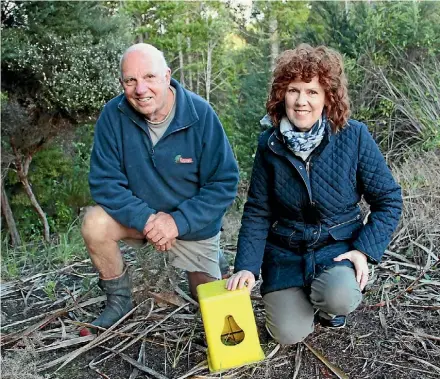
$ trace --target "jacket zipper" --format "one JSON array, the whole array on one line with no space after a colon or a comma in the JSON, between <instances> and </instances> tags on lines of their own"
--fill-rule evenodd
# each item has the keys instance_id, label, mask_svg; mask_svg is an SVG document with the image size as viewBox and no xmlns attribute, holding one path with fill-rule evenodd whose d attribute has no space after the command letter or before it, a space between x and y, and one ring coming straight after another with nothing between
<instances>
[{"instance_id":1,"label":"jacket zipper","mask_svg":"<svg viewBox=\"0 0 440 379\"><path fill-rule=\"evenodd\" d=\"M153 165L156 169L156 164L154 156L155 156L155 151L153 146L151 137L148 132L147 135L147 137L150 141L151 145L151 149L150 154L153 164ZM185 126L184 126L171 132L169 135L187 128L192 124ZM142 130L142 127L134 120L129 116L127 115L130 120L135 124L138 125ZM124 111L123 113L125 114Z\"/></svg>"},{"instance_id":2,"label":"jacket zipper","mask_svg":"<svg viewBox=\"0 0 440 379\"><path fill-rule=\"evenodd\" d=\"M309 196L310 204L314 205L314 203L312 200L312 196L311 191L307 185L307 183L302 174L301 174L296 166L296 165L293 164L293 165L298 172L299 172L300 176L302 179L304 183L307 190L308 196ZM271 151L275 153L276 155L283 156L272 149L269 143L269 149L270 147ZM306 165L306 172L307 170L307 163Z\"/></svg>"},{"instance_id":3,"label":"jacket zipper","mask_svg":"<svg viewBox=\"0 0 440 379\"><path fill-rule=\"evenodd\" d=\"M338 224L335 225L330 228L330 229L341 226L341 225L345 225L346 224L351 223L360 219L361 217L362 216L358 215L356 217L352 219L342 223Z\"/></svg>"}]
</instances>

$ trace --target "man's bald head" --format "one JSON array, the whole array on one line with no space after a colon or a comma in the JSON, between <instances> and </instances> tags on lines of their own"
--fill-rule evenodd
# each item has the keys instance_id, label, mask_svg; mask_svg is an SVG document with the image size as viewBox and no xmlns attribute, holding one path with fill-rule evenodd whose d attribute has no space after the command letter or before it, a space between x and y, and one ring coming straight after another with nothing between
<instances>
[{"instance_id":1,"label":"man's bald head","mask_svg":"<svg viewBox=\"0 0 440 379\"><path fill-rule=\"evenodd\" d=\"M120 67L120 82L124 90L124 94L127 100L133 108L151 122L160 122L166 118L170 111L173 105L174 97L172 90L169 88L171 83L171 70L168 68L162 52L153 46L148 44L136 44L127 49L121 58Z\"/></svg>"},{"instance_id":2,"label":"man's bald head","mask_svg":"<svg viewBox=\"0 0 440 379\"><path fill-rule=\"evenodd\" d=\"M139 43L131 46L124 52L120 60L120 75L122 79L122 67L125 60L133 52L142 52L147 56L153 59L158 63L160 68L161 68L164 76L168 69L168 67L163 53L158 49L152 45L144 43Z\"/></svg>"}]
</instances>

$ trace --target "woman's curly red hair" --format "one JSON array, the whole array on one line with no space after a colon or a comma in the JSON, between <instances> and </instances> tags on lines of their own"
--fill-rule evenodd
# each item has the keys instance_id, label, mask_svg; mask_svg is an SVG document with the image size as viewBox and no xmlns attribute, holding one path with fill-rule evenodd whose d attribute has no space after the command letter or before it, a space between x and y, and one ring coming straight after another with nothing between
<instances>
[{"instance_id":1,"label":"woman's curly red hair","mask_svg":"<svg viewBox=\"0 0 440 379\"><path fill-rule=\"evenodd\" d=\"M326 96L326 104L325 109L327 117L331 124L332 129L335 133L340 130L345 126L350 114L350 109L347 86L347 82L344 70L342 56L336 51L330 48L323 46L314 48L307 44L301 44L293 50L284 51L279 57L273 75L272 85L266 105L267 112L271 118L273 125L278 127L283 116L286 116L284 101L286 91L289 84L293 81L298 80L306 82L310 82L313 78L317 76L321 85L323 86Z\"/></svg>"}]
</instances>

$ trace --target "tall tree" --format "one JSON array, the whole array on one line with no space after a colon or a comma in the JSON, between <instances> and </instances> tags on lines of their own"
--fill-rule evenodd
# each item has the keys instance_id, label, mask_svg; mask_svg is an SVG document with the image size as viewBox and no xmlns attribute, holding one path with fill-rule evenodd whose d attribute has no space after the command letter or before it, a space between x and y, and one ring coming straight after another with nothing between
<instances>
[{"instance_id":1,"label":"tall tree","mask_svg":"<svg viewBox=\"0 0 440 379\"><path fill-rule=\"evenodd\" d=\"M134 1L127 1L124 5L124 11L134 20L136 25L134 33L138 41L142 35L142 41L153 44L164 52L170 66L173 70L173 74L180 80L182 84L194 90L209 101L216 92L218 93L225 89L224 73L228 68L222 63L227 53L224 49L227 35L233 33L234 25L228 9L223 2L215 2L147 1L140 2Z\"/></svg>"}]
</instances>

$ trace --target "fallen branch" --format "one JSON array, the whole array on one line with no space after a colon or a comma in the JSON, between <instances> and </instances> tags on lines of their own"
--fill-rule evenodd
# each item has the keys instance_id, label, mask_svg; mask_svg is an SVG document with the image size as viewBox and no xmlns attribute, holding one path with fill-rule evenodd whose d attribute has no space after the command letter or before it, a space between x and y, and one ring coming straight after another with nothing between
<instances>
[{"instance_id":1,"label":"fallen branch","mask_svg":"<svg viewBox=\"0 0 440 379\"><path fill-rule=\"evenodd\" d=\"M312 347L307 343L303 341L302 343L329 369L339 378L337 379L349 379L347 375L341 370L328 361L323 355Z\"/></svg>"},{"instance_id":2,"label":"fallen branch","mask_svg":"<svg viewBox=\"0 0 440 379\"><path fill-rule=\"evenodd\" d=\"M126 319L132 315L141 305L151 299L148 299L143 302L134 308L123 317L110 327L104 332L96 338L91 341L85 346L77 350L62 357L64 361L61 365L56 371L58 371L65 366L70 362L83 353L89 350L94 347L99 343L100 343L109 336L112 331L121 323ZM46 369L55 366L52 364L48 364L43 367ZM60 363L58 359L56 364ZM43 370L40 367L39 371Z\"/></svg>"},{"instance_id":3,"label":"fallen branch","mask_svg":"<svg viewBox=\"0 0 440 379\"><path fill-rule=\"evenodd\" d=\"M396 328L391 328L391 329L405 333L411 334L417 337L420 337L430 339L436 341L440 341L440 337L427 334L423 332L413 332Z\"/></svg>"},{"instance_id":4,"label":"fallen branch","mask_svg":"<svg viewBox=\"0 0 440 379\"><path fill-rule=\"evenodd\" d=\"M412 291L413 287L420 281L421 281L423 276L425 275L427 271L434 269L439 263L440 261L437 261L436 263L431 266L429 270L422 270L418 277L416 277L410 285L402 291L392 298L388 300L388 303L394 302L406 293ZM376 304L366 306L370 308L378 307L382 307L386 305L386 301L382 301ZM402 277L405 277L405 275L401 274ZM430 284L434 283L431 280Z\"/></svg>"}]
</instances>

